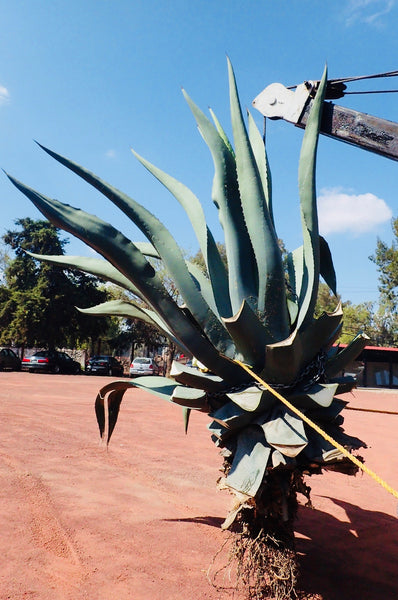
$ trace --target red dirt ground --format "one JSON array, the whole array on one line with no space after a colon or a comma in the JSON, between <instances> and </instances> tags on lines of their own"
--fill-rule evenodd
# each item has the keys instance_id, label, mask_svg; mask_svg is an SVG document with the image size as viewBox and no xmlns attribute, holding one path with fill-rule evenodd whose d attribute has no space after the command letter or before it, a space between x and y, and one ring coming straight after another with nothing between
<instances>
[{"instance_id":1,"label":"red dirt ground","mask_svg":"<svg viewBox=\"0 0 398 600\"><path fill-rule=\"evenodd\" d=\"M1 373L0 403L1 419L0 450L0 600L224 600L232 594L219 592L209 584L205 573L213 557L225 538L219 527L228 512L230 499L227 493L217 491L215 485L221 460L206 431L208 416L193 413L188 434L184 436L182 421L178 408L137 390L128 391L122 405L119 419L108 451L100 445L93 404L98 388L109 382L109 378L19 373ZM309 594L321 594L324 600L398 600L398 501L367 475L352 477L334 473L310 477L314 510L301 507L297 524L298 546L302 573L301 587ZM362 452L367 465L398 490L397 415L345 411L346 431L367 441L369 448ZM361 390L347 397L350 406L398 412L397 392Z\"/></svg>"}]
</instances>

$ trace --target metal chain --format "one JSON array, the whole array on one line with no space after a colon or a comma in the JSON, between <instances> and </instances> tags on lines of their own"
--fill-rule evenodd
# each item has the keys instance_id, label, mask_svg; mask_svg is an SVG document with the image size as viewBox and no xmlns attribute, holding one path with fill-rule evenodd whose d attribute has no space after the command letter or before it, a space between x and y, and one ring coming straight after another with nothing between
<instances>
[{"instance_id":1,"label":"metal chain","mask_svg":"<svg viewBox=\"0 0 398 600\"><path fill-rule=\"evenodd\" d=\"M292 393L291 392L300 385L303 381L307 380L303 387L303 391L307 391L317 382L325 379L325 370L327 358L327 355L322 349L317 355L299 374L291 384L280 384L276 383L271 384L274 389ZM237 385L226 388L217 392L211 392L207 393L208 400L221 398L226 395L243 391L248 388L249 385L257 387L260 391L267 389L255 380L250 382ZM312 377L307 381L308 376L313 373Z\"/></svg>"}]
</instances>

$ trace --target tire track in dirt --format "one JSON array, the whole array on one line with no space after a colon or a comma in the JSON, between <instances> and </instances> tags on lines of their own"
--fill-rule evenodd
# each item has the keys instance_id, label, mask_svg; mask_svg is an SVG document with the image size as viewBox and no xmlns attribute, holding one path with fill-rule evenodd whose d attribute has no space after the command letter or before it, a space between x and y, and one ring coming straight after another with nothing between
<instances>
[{"instance_id":1,"label":"tire track in dirt","mask_svg":"<svg viewBox=\"0 0 398 600\"><path fill-rule=\"evenodd\" d=\"M6 490L11 500L10 505L14 502L18 502L18 527L17 532L20 537L20 543L27 553L27 560L33 555L37 555L41 566L40 572L32 575L36 575L33 579L45 580L50 588L56 585L57 589L61 587L65 592L74 590L84 579L86 572L79 555L79 551L66 527L63 526L57 512L56 506L52 500L48 489L41 479L24 469L21 463L8 455L0 454L0 474L5 473L5 487L2 486L2 493ZM14 581L14 589L17 582Z\"/></svg>"}]
</instances>

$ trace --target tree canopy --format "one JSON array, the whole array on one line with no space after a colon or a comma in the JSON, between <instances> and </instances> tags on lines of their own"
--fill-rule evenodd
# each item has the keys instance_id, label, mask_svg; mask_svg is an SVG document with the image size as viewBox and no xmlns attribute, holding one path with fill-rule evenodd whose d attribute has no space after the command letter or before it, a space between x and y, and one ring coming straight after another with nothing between
<instances>
[{"instance_id":1,"label":"tree canopy","mask_svg":"<svg viewBox=\"0 0 398 600\"><path fill-rule=\"evenodd\" d=\"M398 341L398 218L394 218L392 222L393 239L390 246L378 238L374 255L370 256L370 260L376 264L379 274L379 304L378 319L380 335L383 345L397 345Z\"/></svg>"},{"instance_id":2,"label":"tree canopy","mask_svg":"<svg viewBox=\"0 0 398 600\"><path fill-rule=\"evenodd\" d=\"M47 221L24 218L16 220L16 229L7 231L3 238L4 244L12 250L13 257L8 256L5 262L3 281L0 287L0 343L21 346L41 346L46 347L73 346L89 338L96 338L105 332L108 323L103 319L89 317L78 312L75 307L84 307L105 301L107 297L106 290L99 288L97 279L88 275L63 269L34 259L26 252L41 254L63 254L67 241L61 238L59 230Z\"/></svg>"}]
</instances>

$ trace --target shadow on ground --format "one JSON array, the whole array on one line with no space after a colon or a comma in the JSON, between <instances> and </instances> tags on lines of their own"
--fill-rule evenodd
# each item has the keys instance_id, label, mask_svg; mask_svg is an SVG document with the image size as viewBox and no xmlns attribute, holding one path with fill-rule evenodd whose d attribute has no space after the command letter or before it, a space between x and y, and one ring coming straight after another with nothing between
<instances>
[{"instance_id":1,"label":"shadow on ground","mask_svg":"<svg viewBox=\"0 0 398 600\"><path fill-rule=\"evenodd\" d=\"M380 512L366 510L335 498L329 498L338 506L344 509L348 520L344 522L327 513L315 509L301 508L295 530L306 537L297 539L297 550L299 554L301 578L300 587L308 593L321 593L324 600L398 600L398 519Z\"/></svg>"},{"instance_id":2,"label":"shadow on ground","mask_svg":"<svg viewBox=\"0 0 398 600\"><path fill-rule=\"evenodd\" d=\"M188 518L174 519L164 519L164 521L171 522L185 522L202 524L214 527L220 529L224 519L218 517L206 516L199 516L197 517Z\"/></svg>"}]
</instances>

